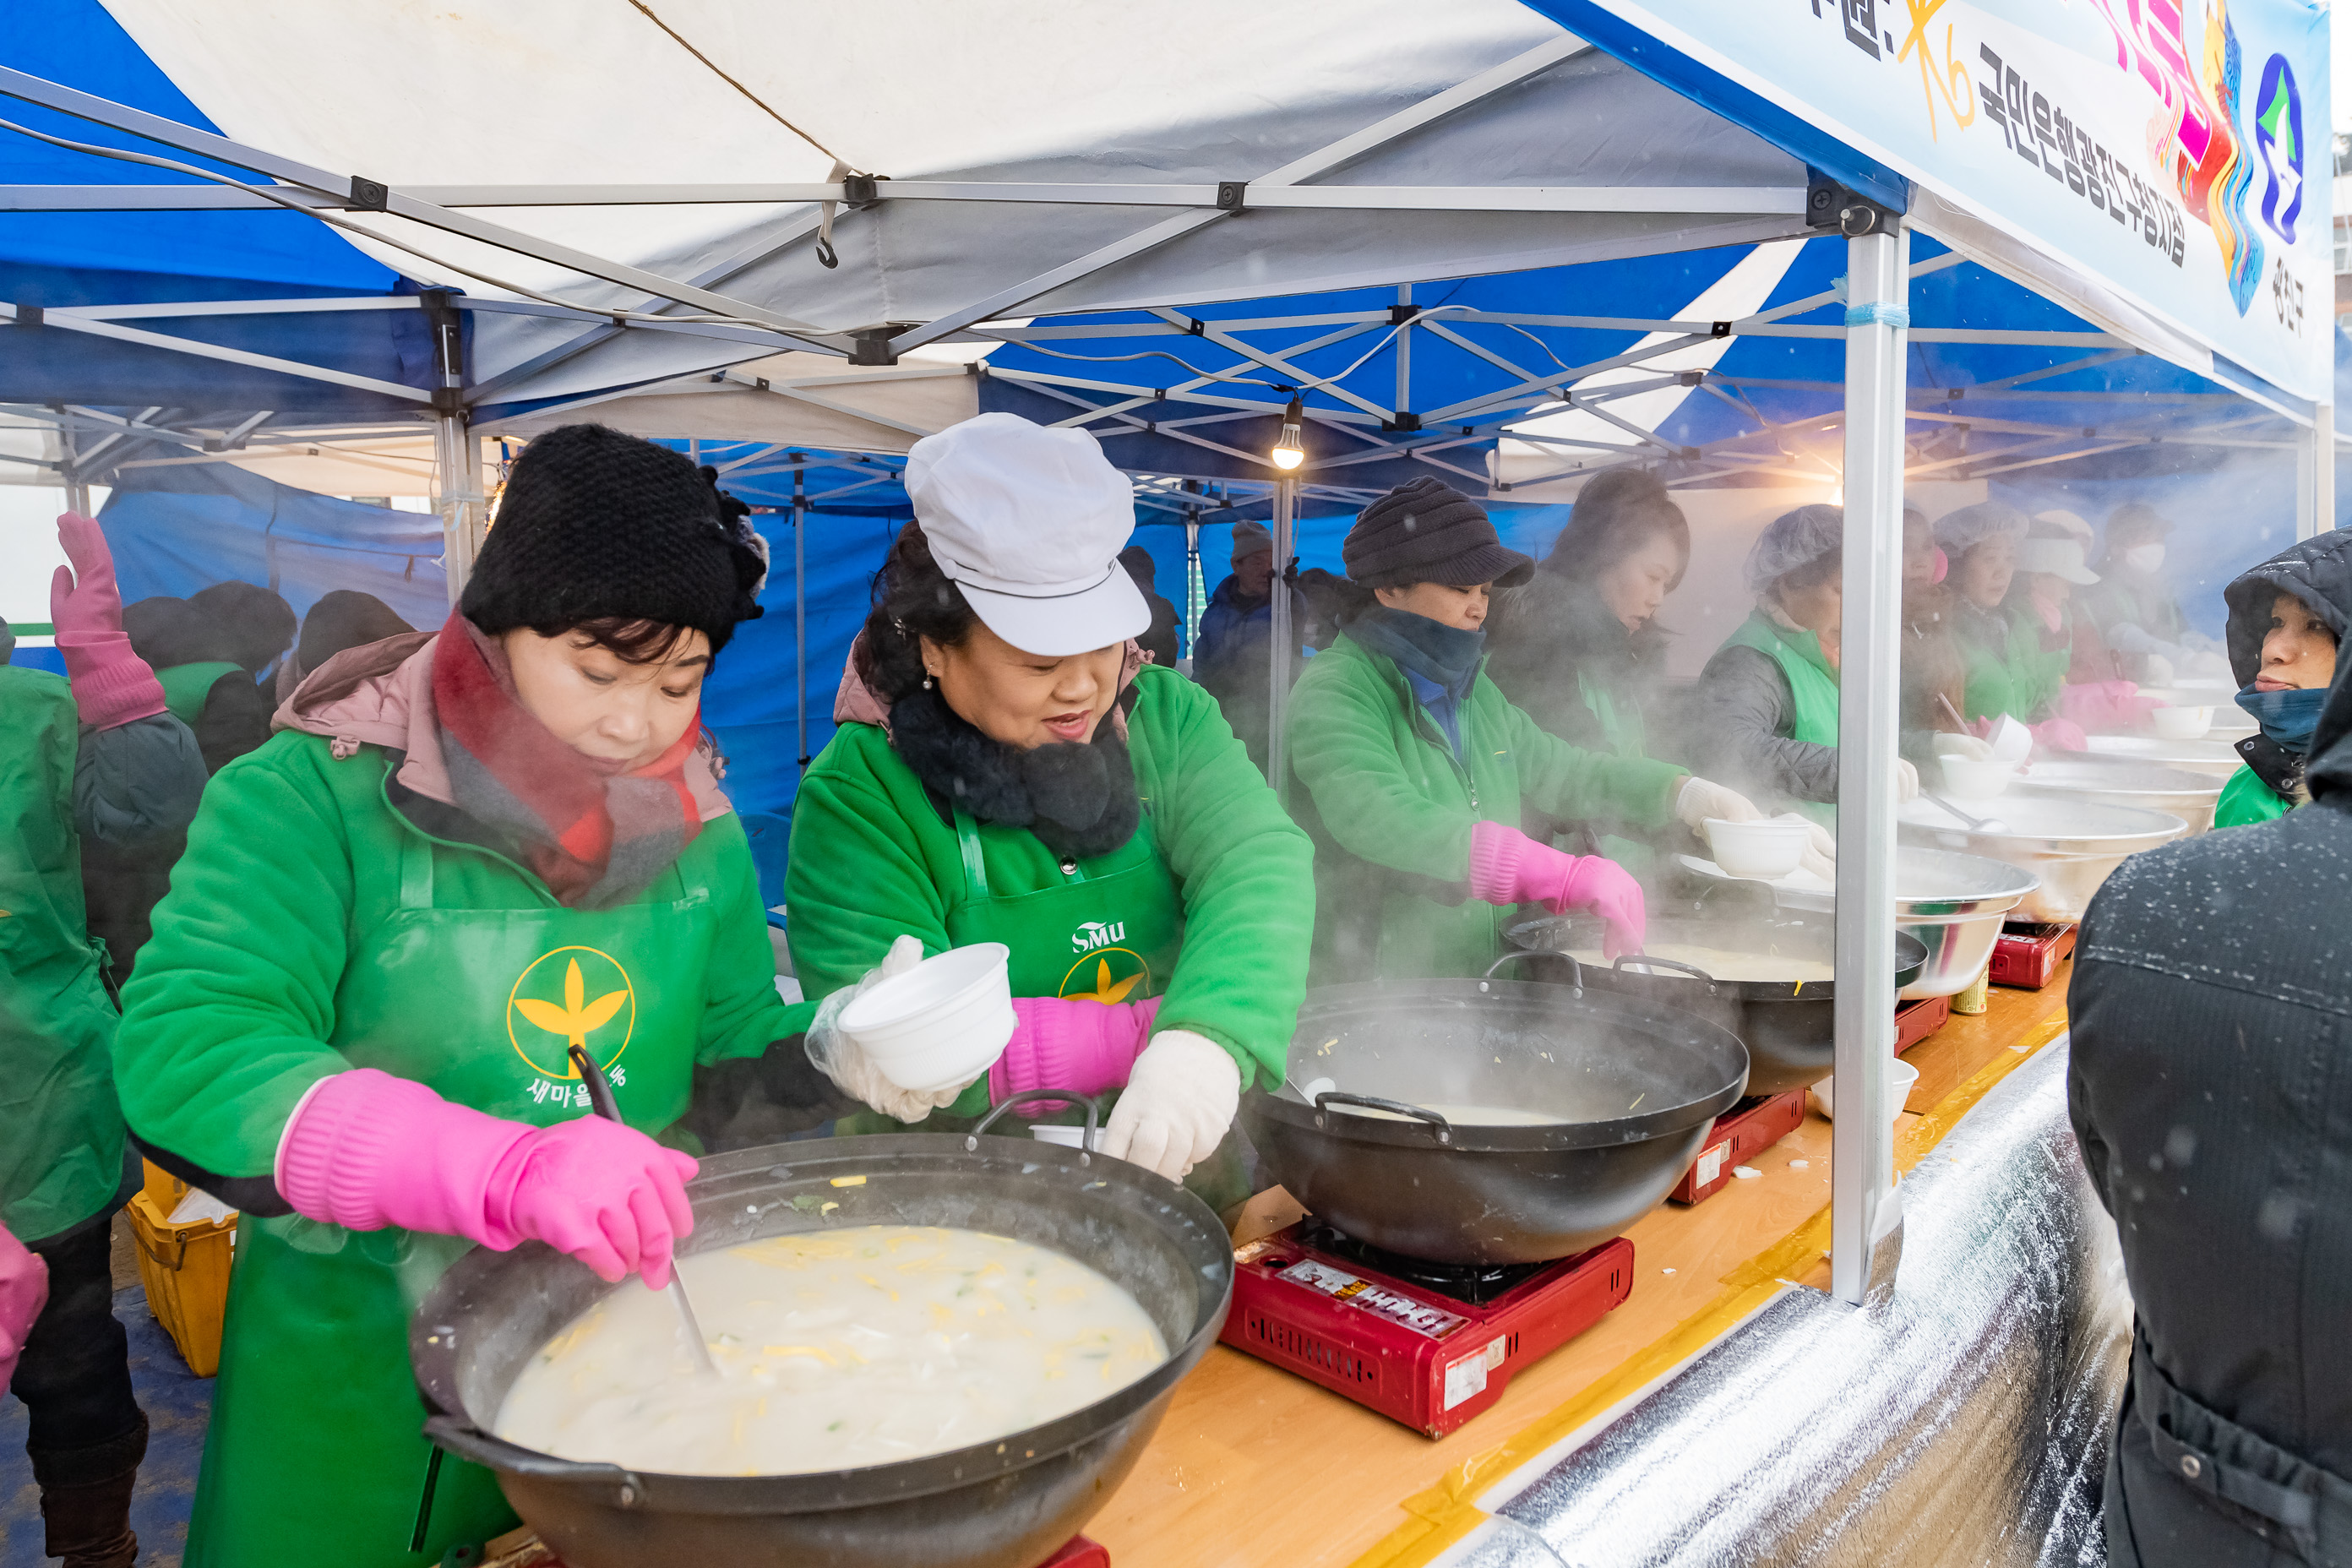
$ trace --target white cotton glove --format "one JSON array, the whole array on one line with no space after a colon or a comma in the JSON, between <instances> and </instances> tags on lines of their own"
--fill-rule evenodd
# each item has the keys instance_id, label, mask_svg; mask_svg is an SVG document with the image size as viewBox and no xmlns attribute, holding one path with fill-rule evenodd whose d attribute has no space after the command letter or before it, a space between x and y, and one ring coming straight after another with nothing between
<instances>
[{"instance_id":1,"label":"white cotton glove","mask_svg":"<svg viewBox=\"0 0 2352 1568\"><path fill-rule=\"evenodd\" d=\"M1832 884L1835 880L1837 849L1834 835L1821 824L1797 812L1779 814L1773 820L1803 824L1809 830L1806 846L1801 852L1799 868Z\"/></svg>"},{"instance_id":2,"label":"white cotton glove","mask_svg":"<svg viewBox=\"0 0 2352 1568\"><path fill-rule=\"evenodd\" d=\"M915 935L904 934L896 939L881 963L852 985L836 990L824 998L804 1037L807 1058L840 1089L871 1107L908 1124L919 1122L935 1110L954 1103L970 1083L924 1093L903 1089L886 1076L859 1046L838 1028L838 1017L848 1004L881 980L906 973L923 960L922 942Z\"/></svg>"},{"instance_id":3,"label":"white cotton glove","mask_svg":"<svg viewBox=\"0 0 2352 1568\"><path fill-rule=\"evenodd\" d=\"M2208 679L2234 680L2234 675L2231 665L2225 654L2218 651L2201 650L2192 655L2179 673L2185 677Z\"/></svg>"},{"instance_id":4,"label":"white cotton glove","mask_svg":"<svg viewBox=\"0 0 2352 1568\"><path fill-rule=\"evenodd\" d=\"M1135 1062L1106 1130L1101 1152L1153 1171L1171 1181L1180 1180L1217 1148L1236 1113L1241 1084L1236 1058L1213 1041L1188 1030L1170 1029L1156 1034Z\"/></svg>"},{"instance_id":5,"label":"white cotton glove","mask_svg":"<svg viewBox=\"0 0 2352 1568\"><path fill-rule=\"evenodd\" d=\"M2151 654L2144 657L2144 668L2138 684L2145 687L2166 688L2170 686L2175 679L2174 661L2162 655Z\"/></svg>"},{"instance_id":6,"label":"white cotton glove","mask_svg":"<svg viewBox=\"0 0 2352 1568\"><path fill-rule=\"evenodd\" d=\"M1704 824L1709 817L1738 822L1762 819L1763 814L1745 796L1730 789L1693 775L1686 778L1677 794L1674 807L1675 815L1694 832L1704 836Z\"/></svg>"},{"instance_id":7,"label":"white cotton glove","mask_svg":"<svg viewBox=\"0 0 2352 1568\"><path fill-rule=\"evenodd\" d=\"M1993 751L1990 742L1972 735L1940 731L1933 736L1933 749L1938 756L1955 755L1972 761L1993 761Z\"/></svg>"},{"instance_id":8,"label":"white cotton glove","mask_svg":"<svg viewBox=\"0 0 2352 1568\"><path fill-rule=\"evenodd\" d=\"M1917 768L1909 760L1898 757L1895 761L1895 786L1898 804L1908 802L1917 797L1920 792L1920 781Z\"/></svg>"}]
</instances>

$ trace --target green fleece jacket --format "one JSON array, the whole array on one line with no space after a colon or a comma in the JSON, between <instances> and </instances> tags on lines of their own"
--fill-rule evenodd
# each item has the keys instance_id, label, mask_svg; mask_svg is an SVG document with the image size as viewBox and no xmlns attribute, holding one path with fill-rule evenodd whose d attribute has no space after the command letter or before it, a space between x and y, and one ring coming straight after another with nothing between
<instances>
[{"instance_id":1,"label":"green fleece jacket","mask_svg":"<svg viewBox=\"0 0 2352 1568\"><path fill-rule=\"evenodd\" d=\"M1370 980L1475 975L1502 952L1502 931L1515 911L1468 899L1471 828L1483 819L1519 828L1526 805L1562 819L1595 818L1653 830L1671 823L1674 786L1685 771L1664 763L1580 750L1540 729L1480 671L1460 712L1463 744L1458 758L1393 661L1344 635L1308 665L1293 691L1286 731L1294 812L1315 842L1318 914L1311 980L1318 985Z\"/></svg>"},{"instance_id":2,"label":"green fleece jacket","mask_svg":"<svg viewBox=\"0 0 2352 1568\"><path fill-rule=\"evenodd\" d=\"M1210 695L1176 672L1147 665L1138 672L1128 723L1130 757L1158 847L1181 888L1185 924L1182 949L1155 1016L1158 1029L1182 1028L1216 1041L1235 1056L1244 1082L1279 1083L1304 987L1313 914L1308 840L1289 820ZM966 884L953 826L877 726L845 722L810 768L795 802L786 886L789 941L796 973L812 998L855 982L880 962L897 935L913 932L932 954L949 946L945 918ZM1002 898L1058 887L1065 881L1054 855L1027 829L982 825L979 831L990 889ZM985 1110L985 1081L954 1108L959 1114Z\"/></svg>"},{"instance_id":3,"label":"green fleece jacket","mask_svg":"<svg viewBox=\"0 0 2352 1568\"><path fill-rule=\"evenodd\" d=\"M284 1122L312 1083L353 1065L329 1044L346 968L363 938L399 912L404 838L421 833L386 797L394 754L373 745L337 760L324 736L285 731L213 777L125 997L113 1058L126 1119L140 1138L226 1177L268 1176ZM709 889L716 916L695 1058L699 1064L761 1056L772 1043L804 1030L814 1008L786 1006L774 990L775 966L744 829L732 813L707 822L676 865L687 887ZM434 897L436 909L546 909L553 898L538 876L488 849L436 840ZM495 1016L484 1022L479 1049L509 1050ZM667 1126L688 1110L684 1096L660 1121Z\"/></svg>"}]
</instances>

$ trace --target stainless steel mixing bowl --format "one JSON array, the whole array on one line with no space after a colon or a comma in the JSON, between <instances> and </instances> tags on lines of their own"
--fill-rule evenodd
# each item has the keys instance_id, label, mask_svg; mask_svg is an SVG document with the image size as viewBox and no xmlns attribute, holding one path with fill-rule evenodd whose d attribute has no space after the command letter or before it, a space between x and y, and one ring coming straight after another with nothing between
<instances>
[{"instance_id":1,"label":"stainless steel mixing bowl","mask_svg":"<svg viewBox=\"0 0 2352 1568\"><path fill-rule=\"evenodd\" d=\"M2012 795L1977 804L1972 814L1998 831L1968 827L1941 806L1923 797L1905 804L1898 812L1900 837L1906 844L1954 850L2002 861L2035 874L2040 885L2018 904L2011 917L2024 921L2077 922L2100 885L2124 858L2185 835L2188 823L2172 814L2062 799Z\"/></svg>"},{"instance_id":2,"label":"stainless steel mixing bowl","mask_svg":"<svg viewBox=\"0 0 2352 1568\"><path fill-rule=\"evenodd\" d=\"M2035 763L2011 784L2011 794L2138 808L2182 817L2191 836L2209 830L2225 779L2213 773L2134 759L2071 755Z\"/></svg>"}]
</instances>

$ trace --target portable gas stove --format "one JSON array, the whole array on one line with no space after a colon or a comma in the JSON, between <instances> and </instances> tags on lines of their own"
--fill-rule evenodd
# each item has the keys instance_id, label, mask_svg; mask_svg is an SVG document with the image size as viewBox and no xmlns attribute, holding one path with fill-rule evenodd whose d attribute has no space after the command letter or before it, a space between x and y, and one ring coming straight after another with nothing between
<instances>
[{"instance_id":1,"label":"portable gas stove","mask_svg":"<svg viewBox=\"0 0 2352 1568\"><path fill-rule=\"evenodd\" d=\"M1514 1372L1554 1351L1594 1324L1630 1295L1634 1248L1622 1237L1570 1258L1517 1266L1450 1265L1401 1257L1357 1241L1309 1218L1237 1250L1234 1303L1220 1338L1230 1345L1297 1374L1434 1438L1451 1432L1498 1402Z\"/></svg>"}]
</instances>

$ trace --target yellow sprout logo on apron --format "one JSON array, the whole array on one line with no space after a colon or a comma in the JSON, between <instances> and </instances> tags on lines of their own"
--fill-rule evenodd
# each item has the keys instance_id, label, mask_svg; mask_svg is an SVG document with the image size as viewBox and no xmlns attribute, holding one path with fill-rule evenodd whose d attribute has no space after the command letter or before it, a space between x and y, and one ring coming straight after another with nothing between
<instances>
[{"instance_id":1,"label":"yellow sprout logo on apron","mask_svg":"<svg viewBox=\"0 0 2352 1568\"><path fill-rule=\"evenodd\" d=\"M1117 946L1098 949L1079 959L1066 973L1056 994L1064 999L1081 999L1114 1004L1127 1001L1139 991L1144 996L1150 994L1150 969L1141 956L1129 949Z\"/></svg>"},{"instance_id":2,"label":"yellow sprout logo on apron","mask_svg":"<svg viewBox=\"0 0 2352 1568\"><path fill-rule=\"evenodd\" d=\"M507 1009L508 1033L516 1051L542 1077L568 1080L577 1077L567 1056L571 1045L582 1045L600 1068L610 1068L626 1048L635 1023L635 987L619 962L597 948L567 945L554 949L533 962L515 983Z\"/></svg>"}]
</instances>

